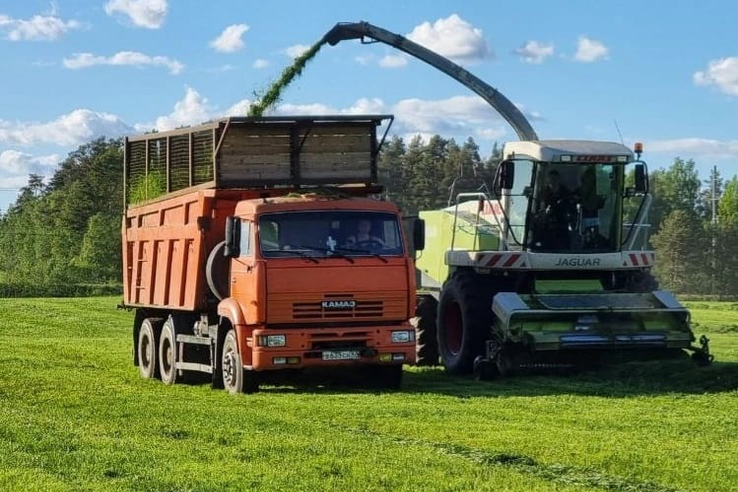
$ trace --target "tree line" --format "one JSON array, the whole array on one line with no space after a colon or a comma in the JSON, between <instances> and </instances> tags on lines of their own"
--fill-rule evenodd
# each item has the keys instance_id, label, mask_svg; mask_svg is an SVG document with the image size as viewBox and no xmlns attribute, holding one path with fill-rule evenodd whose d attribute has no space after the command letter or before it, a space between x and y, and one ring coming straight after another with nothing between
<instances>
[{"instance_id":1,"label":"tree line","mask_svg":"<svg viewBox=\"0 0 738 492\"><path fill-rule=\"evenodd\" d=\"M100 138L81 146L67 156L47 183L38 175L31 175L15 201L0 217L0 296L3 284L51 286L66 293L85 292L84 285L121 285L121 246L122 182L123 154L121 140ZM738 176L725 180L719 173L702 182L693 161L676 158L668 169L652 171L649 184L654 197L650 213L651 243L657 254L655 273L663 286L679 293L738 296L738 195ZM406 141L397 135L385 143L378 161L380 182L384 185L386 197L396 202L407 216L422 210L443 207L448 204L451 185L455 182L455 192L477 190L484 184L489 186L502 154L496 143L484 159L472 137L461 143L436 135L427 140L415 137ZM717 220L712 217L714 198Z\"/></svg>"}]
</instances>

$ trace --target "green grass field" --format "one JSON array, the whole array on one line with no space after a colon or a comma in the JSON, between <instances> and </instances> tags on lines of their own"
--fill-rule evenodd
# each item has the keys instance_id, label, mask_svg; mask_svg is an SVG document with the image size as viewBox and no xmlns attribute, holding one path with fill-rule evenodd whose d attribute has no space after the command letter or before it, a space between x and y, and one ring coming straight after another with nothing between
<instances>
[{"instance_id":1,"label":"green grass field","mask_svg":"<svg viewBox=\"0 0 738 492\"><path fill-rule=\"evenodd\" d=\"M615 491L619 492L730 491L738 490L738 334L735 304L693 303L695 320L710 337L717 362L707 369L696 369L687 361L632 363L569 377L531 376L481 383L469 379L448 377L439 369L408 369L404 391L384 393L347 387L320 387L314 383L295 386L268 386L256 395L234 397L203 385L166 387L158 382L141 380L130 362L130 313L116 311L117 298L0 300L0 475L0 491L64 491L363 490Z\"/></svg>"}]
</instances>

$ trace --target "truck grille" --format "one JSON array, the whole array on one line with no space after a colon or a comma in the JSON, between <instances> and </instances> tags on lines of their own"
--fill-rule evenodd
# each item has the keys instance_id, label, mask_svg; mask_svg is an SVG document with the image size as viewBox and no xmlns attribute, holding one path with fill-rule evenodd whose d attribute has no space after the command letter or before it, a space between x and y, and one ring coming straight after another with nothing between
<instances>
[{"instance_id":1,"label":"truck grille","mask_svg":"<svg viewBox=\"0 0 738 492\"><path fill-rule=\"evenodd\" d=\"M330 299L326 301L310 302L297 302L293 303L292 312L293 319L318 319L382 317L384 313L384 304L382 300L361 301L348 300L342 304L340 300ZM330 307L324 306L327 301L335 304Z\"/></svg>"}]
</instances>

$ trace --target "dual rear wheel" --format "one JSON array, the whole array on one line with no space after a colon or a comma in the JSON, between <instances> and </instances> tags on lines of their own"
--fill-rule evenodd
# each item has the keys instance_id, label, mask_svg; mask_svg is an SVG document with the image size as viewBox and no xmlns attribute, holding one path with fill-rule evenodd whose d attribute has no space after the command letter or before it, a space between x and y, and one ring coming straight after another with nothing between
<instances>
[{"instance_id":1,"label":"dual rear wheel","mask_svg":"<svg viewBox=\"0 0 738 492\"><path fill-rule=\"evenodd\" d=\"M176 340L177 331L182 329L181 324L187 321L171 316L165 321L160 318L146 318L141 322L137 342L137 357L140 375L145 379L160 379L163 383L171 385L191 380L193 375L200 374L176 369L176 364L181 358ZM220 373L212 380L217 381L215 387L222 385L230 394L258 392L259 383L257 372L244 370L238 350L236 334L235 329L230 329L222 340L219 360L216 369Z\"/></svg>"}]
</instances>

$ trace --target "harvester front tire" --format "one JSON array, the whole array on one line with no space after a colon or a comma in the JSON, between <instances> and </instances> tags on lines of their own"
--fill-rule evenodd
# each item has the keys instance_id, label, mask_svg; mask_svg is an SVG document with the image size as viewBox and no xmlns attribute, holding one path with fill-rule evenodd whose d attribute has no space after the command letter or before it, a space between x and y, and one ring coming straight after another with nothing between
<instances>
[{"instance_id":1,"label":"harvester front tire","mask_svg":"<svg viewBox=\"0 0 738 492\"><path fill-rule=\"evenodd\" d=\"M142 322L139 330L137 344L137 356L139 371L142 378L147 379L151 379L160 378L158 362L158 343L162 320L158 318L145 318Z\"/></svg>"},{"instance_id":2,"label":"harvester front tire","mask_svg":"<svg viewBox=\"0 0 738 492\"><path fill-rule=\"evenodd\" d=\"M257 374L253 371L244 370L238 349L237 339L235 330L231 329L227 334L224 340L222 349L221 364L223 386L230 394L251 393L258 391L259 385L258 383Z\"/></svg>"},{"instance_id":3,"label":"harvester front tire","mask_svg":"<svg viewBox=\"0 0 738 492\"><path fill-rule=\"evenodd\" d=\"M419 295L417 298L414 323L416 330L416 365L421 366L434 366L438 365L439 359L439 354L437 338L437 317L438 303L431 295Z\"/></svg>"},{"instance_id":4,"label":"harvester front tire","mask_svg":"<svg viewBox=\"0 0 738 492\"><path fill-rule=\"evenodd\" d=\"M491 298L481 282L471 270L456 270L445 283L441 292L438 309L438 345L442 363L448 373L458 375L469 374L473 369L473 363L476 357L484 353L484 342L488 337L492 321Z\"/></svg>"}]
</instances>

